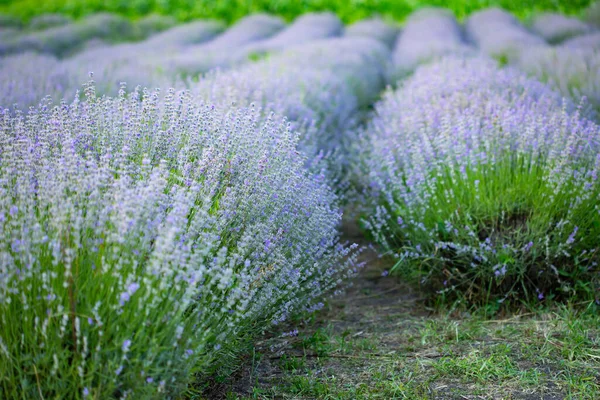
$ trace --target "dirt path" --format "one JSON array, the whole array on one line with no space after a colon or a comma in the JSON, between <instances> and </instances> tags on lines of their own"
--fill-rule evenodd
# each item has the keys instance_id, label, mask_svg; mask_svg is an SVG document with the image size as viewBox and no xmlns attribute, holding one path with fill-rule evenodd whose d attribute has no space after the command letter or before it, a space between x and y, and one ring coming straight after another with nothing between
<instances>
[{"instance_id":1,"label":"dirt path","mask_svg":"<svg viewBox=\"0 0 600 400\"><path fill-rule=\"evenodd\" d=\"M594 314L583 316L566 311L559 314L547 312L523 317L516 316L498 321L476 318L467 314L442 315L427 309L419 295L392 277L384 277L382 273L390 266L390 260L381 260L370 250L362 254L368 265L343 296L329 302L325 309L306 320L291 321L286 331L299 330L297 335L271 335L258 342L253 353L241 362L243 366L233 379L215 388L207 397L213 399L517 399L600 399L600 317ZM348 240L358 241L362 240L356 228L346 227Z\"/></svg>"}]
</instances>

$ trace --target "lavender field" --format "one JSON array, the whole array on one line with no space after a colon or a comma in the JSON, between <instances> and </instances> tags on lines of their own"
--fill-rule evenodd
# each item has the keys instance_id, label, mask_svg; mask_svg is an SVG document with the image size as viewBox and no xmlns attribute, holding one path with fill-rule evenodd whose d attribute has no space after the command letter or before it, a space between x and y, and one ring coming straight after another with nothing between
<instances>
[{"instance_id":1,"label":"lavender field","mask_svg":"<svg viewBox=\"0 0 600 400\"><path fill-rule=\"evenodd\" d=\"M400 24L374 17L346 25L331 12L306 13L289 22L270 14L251 14L229 25L209 19L178 23L174 17L153 15L133 21L115 14L98 13L76 20L61 14L44 14L22 24L0 17L0 399L202 399L206 398L317 399L490 399L600 399L600 6L592 6L585 18L540 11L523 20L500 8L481 9L460 20L447 8L420 8Z\"/></svg>"}]
</instances>

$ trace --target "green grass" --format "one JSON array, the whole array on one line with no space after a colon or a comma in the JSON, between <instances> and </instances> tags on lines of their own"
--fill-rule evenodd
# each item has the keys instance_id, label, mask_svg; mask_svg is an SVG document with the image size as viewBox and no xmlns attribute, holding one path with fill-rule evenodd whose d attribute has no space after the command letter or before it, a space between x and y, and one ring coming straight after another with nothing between
<instances>
[{"instance_id":1,"label":"green grass","mask_svg":"<svg viewBox=\"0 0 600 400\"><path fill-rule=\"evenodd\" d=\"M393 351L382 346L375 326L372 339L356 338L354 331L336 332L335 323L306 334L284 350L290 354L275 357L274 367L278 372L270 382L254 380L248 394L228 392L227 399L383 399L474 398L540 398L545 395L571 399L600 399L600 353L598 349L600 318L592 312L561 308L553 311L547 310L531 316L502 320L491 320L479 317L460 319L439 315L425 321L412 318L402 320L402 327L395 334L400 343L413 342L414 346L400 347ZM415 326L422 326L414 335L407 332ZM358 344L365 341L371 343L366 348Z\"/></svg>"},{"instance_id":2,"label":"green grass","mask_svg":"<svg viewBox=\"0 0 600 400\"><path fill-rule=\"evenodd\" d=\"M159 0L46 0L42 2L38 0L0 0L0 11L26 19L36 15L52 12L64 13L76 17L99 11L114 12L135 18L151 13L171 15L182 21L198 18L214 18L231 22L251 13L264 12L279 15L288 20L307 12L329 10L337 13L344 22L349 23L376 14L392 19L400 21L417 8L424 6L442 6L452 9L460 19L476 10L491 6L500 6L521 17L525 17L537 10L552 10L572 14L579 14L592 0L445 0L363 0L359 1L337 0L211 0L175 0L171 1Z\"/></svg>"},{"instance_id":3,"label":"green grass","mask_svg":"<svg viewBox=\"0 0 600 400\"><path fill-rule=\"evenodd\" d=\"M600 317L598 305L588 303L557 306L533 307L518 314L491 314L485 308L471 313L464 310L432 310L425 307L419 295L392 278L380 278L380 270L370 269L345 296L329 303L321 313L305 320L297 319L281 330L286 331L293 327L301 331L298 337L282 337L275 333L259 342L251 359L247 361L237 375L222 382L217 391L206 392L195 399L316 399L339 400L372 399L465 399L469 398L502 399L600 399Z\"/></svg>"},{"instance_id":4,"label":"green grass","mask_svg":"<svg viewBox=\"0 0 600 400\"><path fill-rule=\"evenodd\" d=\"M577 301L594 299L598 284L594 267L598 257L595 253L588 258L575 256L579 254L593 253L596 245L593 239L600 234L600 217L594 210L596 203L592 200L572 206L572 200L585 190L581 183L566 180L559 190L548 177L554 167L545 154L533 155L512 154L499 156L494 162L467 167L464 173L459 173L459 166L442 166L431 172L431 182L425 190L428 195L421 197L424 206L398 207L395 213L405 221L417 221L422 223L425 229L415 223L402 228L398 227L390 241L396 253L414 252L418 256L402 257L391 270L410 282L429 290L432 300L459 301L481 306L493 304L514 307L522 302L531 303L544 299ZM571 256L566 256L559 250L579 228L584 234L576 237L568 247ZM469 252L440 247L439 243L453 243L473 250ZM595 199L600 190L600 185L595 185L590 199ZM556 228L558 220L567 222L564 228ZM482 243L489 247L482 251ZM399 198L396 204L403 204ZM448 221L453 228L447 228Z\"/></svg>"}]
</instances>

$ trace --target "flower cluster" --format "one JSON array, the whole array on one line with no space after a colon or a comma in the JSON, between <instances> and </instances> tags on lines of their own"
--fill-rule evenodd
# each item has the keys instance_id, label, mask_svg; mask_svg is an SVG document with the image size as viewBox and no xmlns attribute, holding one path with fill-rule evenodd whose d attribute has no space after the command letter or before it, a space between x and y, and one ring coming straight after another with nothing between
<instances>
[{"instance_id":1,"label":"flower cluster","mask_svg":"<svg viewBox=\"0 0 600 400\"><path fill-rule=\"evenodd\" d=\"M448 10L435 8L426 8L413 13L408 19L398 38L393 54L393 62L396 78L400 78L412 72L418 65L429 62L449 54L458 54L470 52L470 48L464 43L461 31L454 16Z\"/></svg>"},{"instance_id":2,"label":"flower cluster","mask_svg":"<svg viewBox=\"0 0 600 400\"><path fill-rule=\"evenodd\" d=\"M353 37L357 36L362 37L367 37L376 39L380 41L390 48L393 48L397 38L399 31L398 27L385 22L378 18L373 18L371 19L361 20L345 28L344 35L347 37Z\"/></svg>"},{"instance_id":3,"label":"flower cluster","mask_svg":"<svg viewBox=\"0 0 600 400\"><path fill-rule=\"evenodd\" d=\"M548 87L511 68L499 69L492 59L451 57L432 65L419 68L396 92L389 91L376 109L376 115L364 133L362 165L369 214L364 223L376 239L399 259L395 270L438 293L456 295L471 303L539 298L539 293L546 297L598 295L600 226L600 156L600 127L586 119Z\"/></svg>"},{"instance_id":4,"label":"flower cluster","mask_svg":"<svg viewBox=\"0 0 600 400\"><path fill-rule=\"evenodd\" d=\"M0 393L4 397L49 397L75 392L94 398L162 398L182 392L192 370L208 373L228 362L244 343L267 325L284 320L291 312L318 307L318 300L355 271L356 254L338 242L337 228L340 221L337 199L322 176L307 172L304 157L297 152L297 136L281 117L263 118L261 111L252 107L219 106L194 97L190 92L122 91L116 98L98 97L90 84L83 99L55 105L47 101L27 114L2 110L0 122L0 376Z\"/></svg>"},{"instance_id":5,"label":"flower cluster","mask_svg":"<svg viewBox=\"0 0 600 400\"><path fill-rule=\"evenodd\" d=\"M576 18L556 13L542 13L534 17L531 26L533 31L550 43L556 43L561 42L572 37L582 35L591 31L592 29L588 24Z\"/></svg>"}]
</instances>

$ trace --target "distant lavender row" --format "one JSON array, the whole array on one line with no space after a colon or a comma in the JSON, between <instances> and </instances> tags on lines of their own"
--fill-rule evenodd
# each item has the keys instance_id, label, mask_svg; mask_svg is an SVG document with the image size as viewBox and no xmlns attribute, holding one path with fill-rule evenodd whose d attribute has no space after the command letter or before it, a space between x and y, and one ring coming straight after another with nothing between
<instances>
[{"instance_id":1,"label":"distant lavender row","mask_svg":"<svg viewBox=\"0 0 600 400\"><path fill-rule=\"evenodd\" d=\"M280 19L264 15L259 15L248 17L213 40L201 45L187 47L181 52L165 62L157 59L151 61L155 66L162 63L166 74L171 77L188 76L193 77L217 68L223 69L245 63L251 60L259 59L268 54L288 49L313 41L339 35L342 28L341 22L334 14L324 13L320 14L307 14L294 21L290 26L286 27Z\"/></svg>"},{"instance_id":2,"label":"distant lavender row","mask_svg":"<svg viewBox=\"0 0 600 400\"><path fill-rule=\"evenodd\" d=\"M0 109L0 344L0 394L7 397L154 398L182 394L192 374L207 374L228 364L246 342L270 324L281 322L291 313L320 307L318 300L355 271L355 256L338 242L337 228L340 221L338 200L323 177L305 171L305 159L297 150L297 133L290 130L282 116L265 116L260 108L214 104L186 93L137 92L112 98L97 98L93 86L88 86L85 99L58 105L47 103L25 115ZM26 384L37 377L37 385Z\"/></svg>"},{"instance_id":3,"label":"distant lavender row","mask_svg":"<svg viewBox=\"0 0 600 400\"><path fill-rule=\"evenodd\" d=\"M532 30L550 43L554 43L561 42L572 37L583 35L592 31L592 27L579 19L555 13L542 13L535 16L532 22Z\"/></svg>"},{"instance_id":4,"label":"distant lavender row","mask_svg":"<svg viewBox=\"0 0 600 400\"><path fill-rule=\"evenodd\" d=\"M266 40L252 44L241 50L235 57L239 59L254 55L260 55L280 51L289 47L299 45L312 41L341 35L343 31L343 25L339 18L331 13L317 13L304 15L295 20L293 24L278 34Z\"/></svg>"},{"instance_id":5,"label":"distant lavender row","mask_svg":"<svg viewBox=\"0 0 600 400\"><path fill-rule=\"evenodd\" d=\"M34 30L41 30L54 27L65 25L71 22L71 18L68 17L62 14L44 14L32 18L29 23L27 28Z\"/></svg>"},{"instance_id":6,"label":"distant lavender row","mask_svg":"<svg viewBox=\"0 0 600 400\"><path fill-rule=\"evenodd\" d=\"M324 151L339 150L349 138L348 131L357 122L362 110L374 101L388 81L389 49L377 40L358 37L329 39L306 44L252 64L225 72L217 72L209 75L191 88L196 93L214 104L229 104L233 102L243 105L253 103L261 105L265 110L272 110L294 122L293 127L302 127L303 136L299 139L301 146L309 155Z\"/></svg>"},{"instance_id":7,"label":"distant lavender row","mask_svg":"<svg viewBox=\"0 0 600 400\"><path fill-rule=\"evenodd\" d=\"M30 50L49 53L59 56L63 56L74 51L86 41L94 38L105 39L114 39L118 38L122 40L133 37L134 31L132 23L125 18L116 15L99 13L80 21L39 31L16 36L0 44L0 54L8 54Z\"/></svg>"},{"instance_id":8,"label":"distant lavender row","mask_svg":"<svg viewBox=\"0 0 600 400\"><path fill-rule=\"evenodd\" d=\"M473 13L467 20L465 26L469 38L481 51L490 56L505 59L509 61L518 56L521 49L536 46L544 45L545 41L541 38L527 30L516 18L507 12L497 8L492 8Z\"/></svg>"},{"instance_id":9,"label":"distant lavender row","mask_svg":"<svg viewBox=\"0 0 600 400\"><path fill-rule=\"evenodd\" d=\"M520 54L518 59L515 63L519 68L556 88L564 96L570 98L578 104L585 98L583 105L585 114L592 118L597 118L600 114L600 49L578 47L570 48L566 42L565 45L553 47L543 46L528 49Z\"/></svg>"},{"instance_id":10,"label":"distant lavender row","mask_svg":"<svg viewBox=\"0 0 600 400\"><path fill-rule=\"evenodd\" d=\"M600 30L595 32L590 33L583 35L574 37L562 43L563 46L569 48L576 48L596 50L600 50Z\"/></svg>"},{"instance_id":11,"label":"distant lavender row","mask_svg":"<svg viewBox=\"0 0 600 400\"><path fill-rule=\"evenodd\" d=\"M600 108L600 75L598 71L600 63L600 56L594 48L600 42L598 34L592 31L590 27L580 21L554 14L543 14L535 20L532 28L551 41L557 41L572 35L580 35L564 41L561 45L550 46L541 38L530 32L508 13L495 9L473 14L467 22L467 29L471 37L483 52L500 59L503 62L516 66L529 74L559 90L561 94L578 103L586 96L586 115L592 117Z\"/></svg>"},{"instance_id":12,"label":"distant lavender row","mask_svg":"<svg viewBox=\"0 0 600 400\"><path fill-rule=\"evenodd\" d=\"M117 15L102 13L75 22L70 18L61 14L43 14L35 17L24 27L7 27L1 24L0 32L4 32L0 37L0 54L9 54L36 51L61 56L72 54L83 49L86 41L108 39L115 41L141 40L172 27L178 24L174 17L151 14L133 22L127 20Z\"/></svg>"},{"instance_id":13,"label":"distant lavender row","mask_svg":"<svg viewBox=\"0 0 600 400\"><path fill-rule=\"evenodd\" d=\"M461 30L457 23L455 18L448 10L432 8L418 11L410 16L397 40L393 55L393 61L396 77L401 77L411 72L420 64L431 61L449 54L464 54L473 51L464 43Z\"/></svg>"},{"instance_id":14,"label":"distant lavender row","mask_svg":"<svg viewBox=\"0 0 600 400\"><path fill-rule=\"evenodd\" d=\"M398 258L397 270L406 277L445 296L457 296L469 302L569 296L598 296L599 279L600 201L600 127L573 112L573 106L562 102L560 95L512 68L499 69L493 60L482 58L448 58L438 63L420 68L395 92L388 92L376 109L376 116L357 145L360 149L358 179L363 182L368 213L365 223L377 241Z\"/></svg>"},{"instance_id":15,"label":"distant lavender row","mask_svg":"<svg viewBox=\"0 0 600 400\"><path fill-rule=\"evenodd\" d=\"M68 82L61 80L60 85L65 93L48 92L42 76L27 73L27 80L40 83L30 85L28 92L6 91L2 104L6 106L16 103L23 107L31 106L47 94L72 96L81 85L89 79L89 74L93 71L99 93L116 94L122 82L127 82L129 89L138 85L153 87L183 87L182 80L216 68L226 68L260 58L266 51L276 52L332 35L340 35L342 27L341 22L331 14L307 14L286 28L280 19L264 15L254 15L243 19L223 33L224 25L213 21L203 21L186 24L155 35L145 41L109 46L100 46L80 53L58 64L45 62L37 66L45 70L43 76L50 74L65 76ZM0 86L5 87L20 86L14 82L24 79L24 71L31 71L29 66L18 64L24 57L14 57L4 70Z\"/></svg>"},{"instance_id":16,"label":"distant lavender row","mask_svg":"<svg viewBox=\"0 0 600 400\"><path fill-rule=\"evenodd\" d=\"M177 68L177 62L195 49L200 51L193 60L199 65L203 65L209 68L220 66L210 55L209 49L229 45L228 49L219 53L224 58L228 57L233 49L251 41L270 36L283 27L283 22L277 18L264 15L254 15L243 19L226 31L221 23L213 21L201 21L182 25L158 34L142 42L102 48L80 54L64 62L72 80L72 87L75 88L85 82L90 71L94 72L95 79L98 83L98 89L101 93L116 94L121 82L126 82L131 89L138 85L150 87L174 87L182 71Z\"/></svg>"},{"instance_id":17,"label":"distant lavender row","mask_svg":"<svg viewBox=\"0 0 600 400\"><path fill-rule=\"evenodd\" d=\"M58 100L67 94L70 88L70 78L67 72L60 62L54 56L29 52L0 58L0 107L8 108L15 106L25 110L30 106L37 105L44 96L50 96ZM76 95L74 90L68 97L72 98Z\"/></svg>"},{"instance_id":18,"label":"distant lavender row","mask_svg":"<svg viewBox=\"0 0 600 400\"><path fill-rule=\"evenodd\" d=\"M381 20L382 19L373 18L359 21L349 26L345 29L344 34L347 37L367 37L379 40L387 46L393 48L400 29Z\"/></svg>"}]
</instances>

